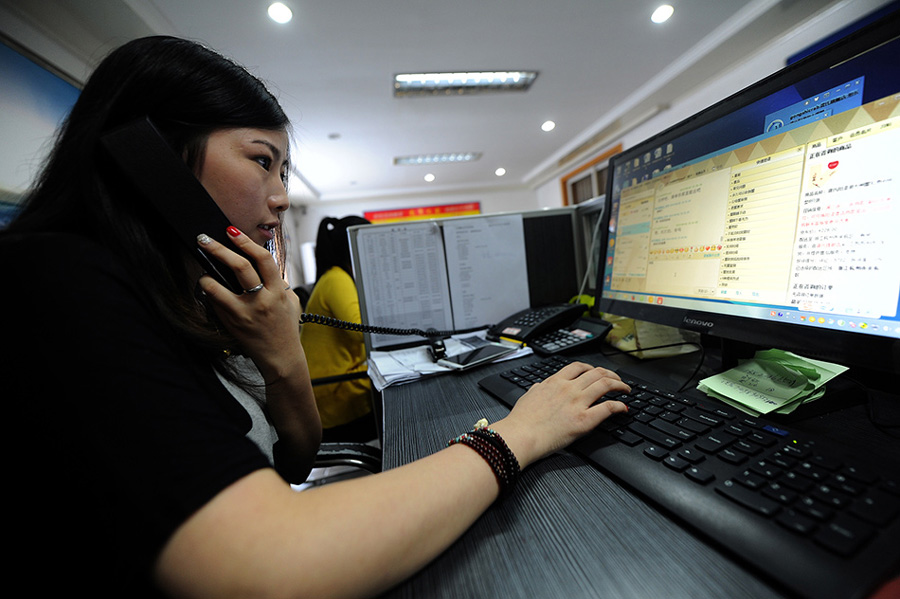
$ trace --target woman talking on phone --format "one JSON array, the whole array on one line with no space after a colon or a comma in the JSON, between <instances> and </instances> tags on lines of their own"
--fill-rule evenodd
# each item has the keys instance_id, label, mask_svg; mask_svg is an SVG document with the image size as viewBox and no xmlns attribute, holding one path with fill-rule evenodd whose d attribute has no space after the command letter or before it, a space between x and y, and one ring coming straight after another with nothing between
<instances>
[{"instance_id":1,"label":"woman talking on phone","mask_svg":"<svg viewBox=\"0 0 900 599\"><path fill-rule=\"evenodd\" d=\"M85 589L95 596L373 596L412 574L454 542L504 490L511 491L519 469L565 446L625 406L618 401L595 402L610 390L628 389L612 372L575 363L529 391L507 417L431 456L390 471L298 493L287 483L301 481L310 471L322 432L307 365L299 333L299 300L282 279L281 214L287 209L288 121L273 95L241 66L192 41L155 36L130 42L107 56L86 84L18 218L0 235L5 323L2 360L13 454L14 542L17 557L11 577L28 577L30 592ZM149 118L231 222L228 230L199 235L196 246L234 273L243 291L237 295L208 275L102 147L102 136L133 121Z\"/></svg>"}]
</instances>

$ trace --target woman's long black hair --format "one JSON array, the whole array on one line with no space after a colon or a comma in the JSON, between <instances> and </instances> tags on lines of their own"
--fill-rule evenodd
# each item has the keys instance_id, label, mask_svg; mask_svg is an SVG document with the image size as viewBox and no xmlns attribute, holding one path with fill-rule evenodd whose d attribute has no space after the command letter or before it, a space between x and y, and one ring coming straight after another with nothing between
<instances>
[{"instance_id":1,"label":"woman's long black hair","mask_svg":"<svg viewBox=\"0 0 900 599\"><path fill-rule=\"evenodd\" d=\"M368 220L358 216L346 216L340 219L332 217L323 218L319 225L317 236L315 252L316 268L316 280L320 279L330 268L337 266L343 269L352 277L352 271L349 240L347 234L347 228L356 225L371 224Z\"/></svg>"},{"instance_id":2,"label":"woman's long black hair","mask_svg":"<svg viewBox=\"0 0 900 599\"><path fill-rule=\"evenodd\" d=\"M159 313L190 340L194 346L207 352L213 365L221 362L222 350L233 347L233 340L217 328L207 308L196 300L196 274L191 275L191 263L172 232L141 200L110 162L99 142L103 134L134 120L149 116L176 152L196 174L209 134L216 130L232 128L287 130L290 123L275 97L263 83L238 64L196 42L172 37L157 36L133 40L109 54L93 73L57 135L56 142L18 217L7 228L8 233L50 232L76 232L112 249L134 271L142 274L137 280ZM283 238L275 244L284 267Z\"/></svg>"}]
</instances>

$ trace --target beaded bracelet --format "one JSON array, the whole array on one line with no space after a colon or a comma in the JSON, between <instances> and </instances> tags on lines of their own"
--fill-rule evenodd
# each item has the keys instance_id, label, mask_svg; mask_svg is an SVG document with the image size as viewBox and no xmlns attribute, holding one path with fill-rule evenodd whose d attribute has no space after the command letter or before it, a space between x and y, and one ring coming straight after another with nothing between
<instances>
[{"instance_id":1,"label":"beaded bracelet","mask_svg":"<svg viewBox=\"0 0 900 599\"><path fill-rule=\"evenodd\" d=\"M464 444L476 451L492 468L500 486L500 493L501 497L509 493L520 475L521 471L519 464L515 456L497 432L486 427L487 422L482 420L474 427L473 431L463 434L448 442L448 446L456 444Z\"/></svg>"}]
</instances>

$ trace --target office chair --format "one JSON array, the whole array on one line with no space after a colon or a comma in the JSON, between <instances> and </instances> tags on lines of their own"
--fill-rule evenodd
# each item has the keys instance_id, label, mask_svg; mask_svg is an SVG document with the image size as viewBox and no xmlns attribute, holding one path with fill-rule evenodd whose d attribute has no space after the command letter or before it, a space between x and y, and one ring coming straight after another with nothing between
<instances>
[{"instance_id":1,"label":"office chair","mask_svg":"<svg viewBox=\"0 0 900 599\"><path fill-rule=\"evenodd\" d=\"M323 442L320 446L314 464L314 468L349 467L358 469L367 473L377 473L382 471L382 452L380 447L375 447L366 443L356 442ZM357 372L320 378L311 380L313 386L328 384L367 377L366 371ZM344 477L348 474L344 472L340 474L316 479L315 484L323 484L339 477Z\"/></svg>"}]
</instances>

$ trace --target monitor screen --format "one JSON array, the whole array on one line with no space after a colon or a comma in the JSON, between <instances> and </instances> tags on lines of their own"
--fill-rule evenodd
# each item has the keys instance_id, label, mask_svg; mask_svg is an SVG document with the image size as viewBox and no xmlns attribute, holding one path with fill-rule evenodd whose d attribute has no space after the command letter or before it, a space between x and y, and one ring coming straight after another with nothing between
<instances>
[{"instance_id":1,"label":"monitor screen","mask_svg":"<svg viewBox=\"0 0 900 599\"><path fill-rule=\"evenodd\" d=\"M779 348L848 365L861 365L883 371L897 371L900 360L900 104L900 23L897 12L619 154L610 160L604 227L606 255L598 271L602 284L597 304L603 312L679 327L761 346Z\"/></svg>"},{"instance_id":2,"label":"monitor screen","mask_svg":"<svg viewBox=\"0 0 900 599\"><path fill-rule=\"evenodd\" d=\"M362 225L348 229L353 270L359 296L362 323L381 327L450 330L461 330L494 324L522 309L566 302L578 293L583 249L576 232L576 210L571 207L432 219L411 222ZM366 343L370 350L389 350L427 342L421 336L367 334Z\"/></svg>"}]
</instances>

